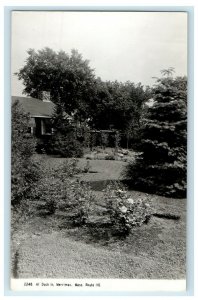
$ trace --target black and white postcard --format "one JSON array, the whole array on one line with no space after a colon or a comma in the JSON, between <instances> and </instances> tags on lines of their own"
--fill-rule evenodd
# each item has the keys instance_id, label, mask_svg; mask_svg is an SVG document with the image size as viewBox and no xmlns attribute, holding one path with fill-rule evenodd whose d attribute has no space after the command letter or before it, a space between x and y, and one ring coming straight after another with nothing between
<instances>
[{"instance_id":1,"label":"black and white postcard","mask_svg":"<svg viewBox=\"0 0 198 300\"><path fill-rule=\"evenodd\" d=\"M81 292L122 291L160 291L181 292L186 290L186 225L187 203L187 86L188 13L184 11L119 11L13 10L11 16L11 198L11 253L10 272L11 289L15 291L77 291Z\"/></svg>"}]
</instances>

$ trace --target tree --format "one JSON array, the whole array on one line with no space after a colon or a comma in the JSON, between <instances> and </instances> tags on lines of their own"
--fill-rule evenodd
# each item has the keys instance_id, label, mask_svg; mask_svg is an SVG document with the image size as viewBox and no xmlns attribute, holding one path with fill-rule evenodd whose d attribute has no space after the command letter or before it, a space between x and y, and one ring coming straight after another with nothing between
<instances>
[{"instance_id":1,"label":"tree","mask_svg":"<svg viewBox=\"0 0 198 300\"><path fill-rule=\"evenodd\" d=\"M73 124L71 124L71 121L67 114L64 111L64 104L63 104L59 102L56 106L54 114L52 120L52 126L54 130L54 133L49 141L48 149L48 153L61 155L63 157L80 157L84 154L83 153L82 147L78 139L77 134L77 127Z\"/></svg>"},{"instance_id":2,"label":"tree","mask_svg":"<svg viewBox=\"0 0 198 300\"><path fill-rule=\"evenodd\" d=\"M88 114L87 110L94 88L94 75L93 71L89 66L89 60L84 60L77 50L72 50L71 55L67 54L63 51L56 52L49 48L45 48L36 52L33 48L27 51L28 55L25 66L22 67L16 75L18 76L19 80L22 80L25 87L23 93L32 97L39 98L39 96L42 91L46 91L50 92L51 99L55 103L61 102L64 106L64 109L68 114L75 113L75 118L79 119L80 121L86 119Z\"/></svg>"},{"instance_id":3,"label":"tree","mask_svg":"<svg viewBox=\"0 0 198 300\"><path fill-rule=\"evenodd\" d=\"M110 81L104 82L100 79L97 79L96 84L96 91L92 103L92 114L91 125L98 129L109 129L113 128L121 131L126 135L130 137L137 138L140 125L140 121L142 110L144 103L148 100L151 95L150 88L144 88L140 83L136 85L130 81L123 83L115 81L113 82Z\"/></svg>"},{"instance_id":4,"label":"tree","mask_svg":"<svg viewBox=\"0 0 198 300\"><path fill-rule=\"evenodd\" d=\"M171 76L172 76L175 71L173 67L168 67L170 68L161 70L161 74L164 76L170 77Z\"/></svg>"},{"instance_id":5,"label":"tree","mask_svg":"<svg viewBox=\"0 0 198 300\"><path fill-rule=\"evenodd\" d=\"M128 174L131 178L136 187L152 192L169 196L183 197L186 191L187 137L187 77L179 77L173 78L169 76L165 77L159 78L155 87L154 88L154 105L149 108L147 116L143 121L141 147L140 151L142 151L135 165L129 165L127 169Z\"/></svg>"},{"instance_id":6,"label":"tree","mask_svg":"<svg viewBox=\"0 0 198 300\"><path fill-rule=\"evenodd\" d=\"M129 82L122 83L117 81L103 81L99 78L95 78L94 72L90 67L88 61L83 59L81 55L76 50L72 50L70 55L62 51L56 52L49 48L45 48L37 51L33 49L27 50L28 56L25 65L16 73L19 79L23 81L25 88L23 92L31 97L39 98L41 92L44 91L50 92L51 99L55 104L62 103L64 111L68 114L73 116L73 119L82 124L87 121L91 127L95 129L109 129L113 128L119 130L127 136L127 140L132 139L139 139L140 118L144 102L149 99L150 91L147 87L146 90L140 83L136 84Z\"/></svg>"}]
</instances>

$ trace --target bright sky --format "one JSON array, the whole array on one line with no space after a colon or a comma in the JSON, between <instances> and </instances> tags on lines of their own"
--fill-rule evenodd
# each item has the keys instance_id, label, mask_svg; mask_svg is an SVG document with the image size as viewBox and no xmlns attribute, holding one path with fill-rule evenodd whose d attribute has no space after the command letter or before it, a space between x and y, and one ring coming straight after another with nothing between
<instances>
[{"instance_id":1,"label":"bright sky","mask_svg":"<svg viewBox=\"0 0 198 300\"><path fill-rule=\"evenodd\" d=\"M84 59L89 59L91 67L95 69L95 74L105 80L131 81L136 83L140 82L145 85L152 85L154 82L153 76L160 76L160 70L174 67L177 75L187 75L187 13L177 12L110 12L35 12L13 12L12 19L12 74L18 71L25 63L27 56L27 51L30 47L36 50L49 47L56 51L63 50L68 53L74 48L82 54ZM16 76L12 76L12 95L22 95L23 86Z\"/></svg>"}]
</instances>

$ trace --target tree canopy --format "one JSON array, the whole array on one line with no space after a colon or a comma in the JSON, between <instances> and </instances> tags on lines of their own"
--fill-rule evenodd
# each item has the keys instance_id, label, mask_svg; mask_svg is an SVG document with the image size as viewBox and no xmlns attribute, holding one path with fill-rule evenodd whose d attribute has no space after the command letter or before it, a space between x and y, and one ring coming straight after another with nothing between
<instances>
[{"instance_id":1,"label":"tree canopy","mask_svg":"<svg viewBox=\"0 0 198 300\"><path fill-rule=\"evenodd\" d=\"M94 82L95 76L93 71L89 66L89 60L84 60L77 50L72 50L70 55L62 51L56 52L49 48L45 48L37 51L30 49L27 51L28 55L25 65L21 68L17 74L19 79L23 81L25 88L23 92L32 97L39 98L40 93L43 91L49 91L51 98L54 103L61 101L64 105L66 112L70 114L76 112L76 117L83 118L87 118L87 110L94 87Z\"/></svg>"},{"instance_id":2,"label":"tree canopy","mask_svg":"<svg viewBox=\"0 0 198 300\"><path fill-rule=\"evenodd\" d=\"M17 74L19 79L22 80L25 87L23 92L28 95L33 97L38 98L42 91L50 91L51 99L56 104L61 103L66 113L71 115L79 121L88 121L92 128L101 129L106 129L115 128L130 136L138 136L139 123L143 105L150 97L150 88L145 88L140 84L135 84L129 81L124 83L116 81L103 81L95 76L94 70L90 68L88 60L83 59L82 55L79 54L77 50L72 50L70 55L62 51L56 52L49 48L36 51L32 49L27 50L28 56L25 65L21 68Z\"/></svg>"},{"instance_id":3,"label":"tree canopy","mask_svg":"<svg viewBox=\"0 0 198 300\"><path fill-rule=\"evenodd\" d=\"M145 89L141 83L135 84L130 81L123 83L116 81L111 82L111 81L104 82L98 78L96 87L97 89L93 99L93 105L92 120L92 126L98 129L108 129L113 128L121 131L124 133L134 137L136 136L140 125L140 120L142 111L144 104L151 96L151 90L147 87Z\"/></svg>"}]
</instances>

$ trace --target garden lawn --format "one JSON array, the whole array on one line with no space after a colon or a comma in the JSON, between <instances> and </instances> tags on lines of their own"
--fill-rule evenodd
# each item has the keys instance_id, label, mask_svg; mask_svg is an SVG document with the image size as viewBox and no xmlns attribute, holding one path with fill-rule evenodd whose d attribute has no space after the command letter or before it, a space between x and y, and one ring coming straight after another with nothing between
<instances>
[{"instance_id":1,"label":"garden lawn","mask_svg":"<svg viewBox=\"0 0 198 300\"><path fill-rule=\"evenodd\" d=\"M142 226L134 228L131 233L126 239L122 238L107 237L102 234L90 233L86 227L72 228L67 228L61 227L61 220L54 216L42 217L36 216L22 224L14 234L12 238L12 271L13 277L20 278L56 278L128 278L151 279L181 279L185 278L186 244L186 199L175 199L142 193L135 191L129 191L130 196L134 199L146 198L155 211L155 215L150 219L149 223ZM88 175L93 180L118 179L124 167L125 163L120 161L106 161L98 160L90 161L92 170L98 173L82 174L83 178ZM42 156L42 163L50 167L58 166L64 159ZM99 208L105 205L104 200L100 191L94 191L95 197L93 205L95 205ZM79 165L82 169L86 163L86 159L79 159Z\"/></svg>"},{"instance_id":2,"label":"garden lawn","mask_svg":"<svg viewBox=\"0 0 198 300\"><path fill-rule=\"evenodd\" d=\"M122 172L127 164L127 163L122 161L108 160L88 160L85 158L78 158L78 167L83 171L88 162L90 166L90 168L89 173L84 173L79 175L83 180L88 181L112 180L122 179ZM56 167L60 166L63 162L67 160L71 160L71 159L55 157L44 155L36 155L41 161L42 164L49 167Z\"/></svg>"},{"instance_id":3,"label":"garden lawn","mask_svg":"<svg viewBox=\"0 0 198 300\"><path fill-rule=\"evenodd\" d=\"M35 277L40 278L118 278L134 278L138 277L143 278L146 273L150 272L151 266L156 268L156 262L151 260L142 268L142 259L140 257L117 251L111 251L103 247L98 247L78 241L75 241L63 235L62 232L53 232L50 234L35 234L25 240L19 251L18 278L25 278Z\"/></svg>"},{"instance_id":4,"label":"garden lawn","mask_svg":"<svg viewBox=\"0 0 198 300\"><path fill-rule=\"evenodd\" d=\"M22 278L38 277L47 278L113 278L168 279L185 279L186 232L185 218L186 202L184 199L169 199L156 196L150 199L150 200L156 208L158 213L176 213L180 216L180 220L167 219L152 217L149 223L138 228L134 228L131 234L125 239L106 238L97 236L92 236L86 228L60 229L58 227L59 221L53 217L35 217L27 222L14 236L13 251L15 255L13 258L13 273L15 277ZM134 198L138 194L132 192ZM17 264L16 262L16 251L17 253Z\"/></svg>"}]
</instances>

